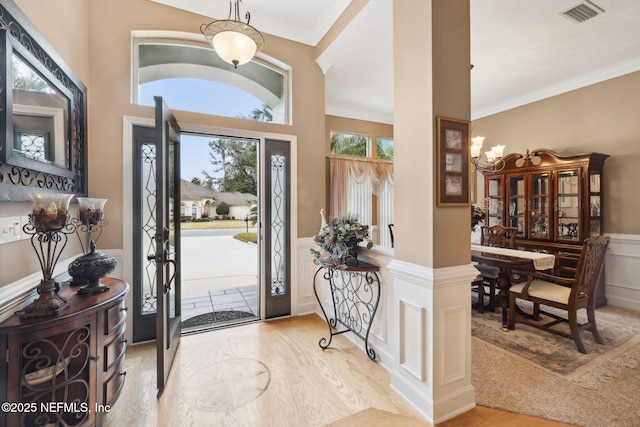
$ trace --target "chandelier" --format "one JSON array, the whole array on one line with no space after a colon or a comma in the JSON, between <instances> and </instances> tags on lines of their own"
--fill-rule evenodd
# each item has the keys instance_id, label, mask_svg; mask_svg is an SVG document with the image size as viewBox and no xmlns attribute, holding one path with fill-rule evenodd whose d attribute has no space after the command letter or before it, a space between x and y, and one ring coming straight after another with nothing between
<instances>
[{"instance_id":1,"label":"chandelier","mask_svg":"<svg viewBox=\"0 0 640 427\"><path fill-rule=\"evenodd\" d=\"M471 153L471 162L474 169L483 173L488 173L497 172L505 168L505 164L502 159L505 146L503 145L497 145L492 147L491 150L485 152L486 161L482 161L480 152L485 138L481 136L472 137L472 145L470 149Z\"/></svg>"},{"instance_id":2,"label":"chandelier","mask_svg":"<svg viewBox=\"0 0 640 427\"><path fill-rule=\"evenodd\" d=\"M261 33L249 24L250 20L250 12L245 13L246 24L240 20L239 4L243 0L230 0L229 17L225 20L216 20L208 24L203 24L200 29L203 34L209 41L221 59L228 63L233 64L235 68L250 61L264 46L264 38Z\"/></svg>"}]
</instances>

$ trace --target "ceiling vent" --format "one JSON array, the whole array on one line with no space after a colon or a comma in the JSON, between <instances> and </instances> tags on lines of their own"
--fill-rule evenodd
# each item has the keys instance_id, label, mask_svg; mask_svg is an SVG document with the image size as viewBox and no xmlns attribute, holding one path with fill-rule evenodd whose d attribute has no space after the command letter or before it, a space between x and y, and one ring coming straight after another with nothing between
<instances>
[{"instance_id":1,"label":"ceiling vent","mask_svg":"<svg viewBox=\"0 0 640 427\"><path fill-rule=\"evenodd\" d=\"M586 0L573 7L561 13L561 15L575 23L581 23L590 19L600 14L605 12L603 8L588 0Z\"/></svg>"}]
</instances>

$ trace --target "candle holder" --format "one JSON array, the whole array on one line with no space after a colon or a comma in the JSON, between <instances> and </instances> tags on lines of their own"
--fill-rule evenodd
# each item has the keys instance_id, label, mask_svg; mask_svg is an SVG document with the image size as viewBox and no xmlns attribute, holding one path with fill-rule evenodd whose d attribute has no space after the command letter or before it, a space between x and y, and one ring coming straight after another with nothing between
<instances>
[{"instance_id":1,"label":"candle holder","mask_svg":"<svg viewBox=\"0 0 640 427\"><path fill-rule=\"evenodd\" d=\"M108 223L104 218L104 209L107 199L91 198L78 197L78 218L72 218L71 221L77 228L77 233L82 249L84 255L88 254L91 250L92 235L96 234L94 242L95 244L100 237L103 229ZM80 236L79 232L85 232L85 237L84 243Z\"/></svg>"},{"instance_id":2,"label":"candle holder","mask_svg":"<svg viewBox=\"0 0 640 427\"><path fill-rule=\"evenodd\" d=\"M103 229L108 223L103 217L105 204L108 199L86 198L78 198L79 208L78 217L71 220L74 225L83 250L83 255L75 259L68 267L68 272L72 277L71 286L86 285L77 291L82 295L93 295L108 291L109 287L102 284L99 280L117 268L117 261L112 256L95 251L97 241L101 236ZM80 236L80 232L85 232L85 241ZM96 236L94 241L92 235Z\"/></svg>"},{"instance_id":3,"label":"candle holder","mask_svg":"<svg viewBox=\"0 0 640 427\"><path fill-rule=\"evenodd\" d=\"M68 301L57 294L61 286L52 277L57 262L68 241L68 235L75 231L74 226L68 223L69 203L74 194L35 194L33 198L33 212L30 216L30 221L22 227L24 232L31 235L31 243L39 259L43 277L36 289L39 296L36 300L17 313L22 318L33 318L53 316L58 314L68 307Z\"/></svg>"}]
</instances>

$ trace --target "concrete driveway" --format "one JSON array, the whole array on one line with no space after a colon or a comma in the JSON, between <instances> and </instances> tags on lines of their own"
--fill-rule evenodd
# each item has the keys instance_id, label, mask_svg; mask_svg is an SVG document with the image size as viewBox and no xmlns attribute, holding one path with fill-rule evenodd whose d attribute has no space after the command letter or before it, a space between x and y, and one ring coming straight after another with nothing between
<instances>
[{"instance_id":1,"label":"concrete driveway","mask_svg":"<svg viewBox=\"0 0 640 427\"><path fill-rule=\"evenodd\" d=\"M182 290L184 295L189 293L238 287L248 285L256 285L258 268L257 249L256 245L244 243L230 236L191 236L187 235L181 235L182 253Z\"/></svg>"},{"instance_id":2,"label":"concrete driveway","mask_svg":"<svg viewBox=\"0 0 640 427\"><path fill-rule=\"evenodd\" d=\"M258 315L257 252L257 245L244 243L233 238L234 232L229 235L201 235L201 233L186 233L181 236L182 250L182 321L201 315L222 310L239 311ZM196 326L195 329L199 329L203 326Z\"/></svg>"}]
</instances>

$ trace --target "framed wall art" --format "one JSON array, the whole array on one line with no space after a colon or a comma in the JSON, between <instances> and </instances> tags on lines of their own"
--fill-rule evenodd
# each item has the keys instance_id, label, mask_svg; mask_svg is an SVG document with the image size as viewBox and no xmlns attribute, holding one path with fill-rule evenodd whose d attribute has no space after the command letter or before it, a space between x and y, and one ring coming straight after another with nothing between
<instances>
[{"instance_id":1,"label":"framed wall art","mask_svg":"<svg viewBox=\"0 0 640 427\"><path fill-rule=\"evenodd\" d=\"M436 155L437 175L437 206L470 206L470 172L469 149L469 132L470 122L468 121L436 116L436 143L437 151Z\"/></svg>"}]
</instances>

